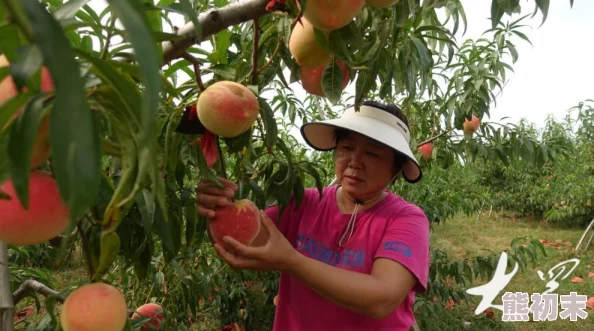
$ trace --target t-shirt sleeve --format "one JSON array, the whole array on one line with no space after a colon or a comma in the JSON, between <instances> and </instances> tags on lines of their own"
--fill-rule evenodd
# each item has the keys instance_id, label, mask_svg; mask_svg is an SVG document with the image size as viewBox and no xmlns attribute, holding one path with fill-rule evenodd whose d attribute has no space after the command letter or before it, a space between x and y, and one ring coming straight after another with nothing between
<instances>
[{"instance_id":1,"label":"t-shirt sleeve","mask_svg":"<svg viewBox=\"0 0 594 331\"><path fill-rule=\"evenodd\" d=\"M417 278L417 282L413 288L414 292L425 292L427 289L427 285L430 263L429 240L429 222L423 211L417 207L411 207L406 210L403 216L398 216L391 221L386 230L374 258L388 258L400 263L405 267Z\"/></svg>"}]
</instances>

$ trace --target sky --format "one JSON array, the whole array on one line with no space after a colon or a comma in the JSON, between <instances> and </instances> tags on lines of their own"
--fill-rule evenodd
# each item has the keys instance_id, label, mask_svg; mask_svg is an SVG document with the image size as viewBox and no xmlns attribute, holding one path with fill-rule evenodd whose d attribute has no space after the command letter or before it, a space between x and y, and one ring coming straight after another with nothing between
<instances>
[{"instance_id":1,"label":"sky","mask_svg":"<svg viewBox=\"0 0 594 331\"><path fill-rule=\"evenodd\" d=\"M571 8L569 0L551 0L547 21L541 27L542 17L540 13L525 22L533 27L524 29L533 45L522 41L515 42L520 57L513 66L515 72L510 75L508 84L498 98L496 107L491 110L491 119L496 120L509 115L511 122L516 122L522 118L541 126L550 113L559 119L565 118L568 109L589 98L594 99L594 92L591 81L594 76L594 62L591 57L594 52L594 43L592 37L594 30L594 0L576 0ZM490 0L462 0L467 13L469 27L465 38L476 38L489 27ZM534 12L534 0L521 0L522 12L517 18Z\"/></svg>"},{"instance_id":2,"label":"sky","mask_svg":"<svg viewBox=\"0 0 594 331\"><path fill-rule=\"evenodd\" d=\"M575 0L572 8L569 0L554 0L550 2L549 14L545 23L541 27L542 17L540 13L524 22L531 27L522 28L531 41L532 45L518 38L514 43L519 53L519 59L513 66L515 72L508 75L508 82L502 93L498 95L497 104L492 106L490 120L497 121L505 117L510 117L504 121L516 123L522 118L541 127L550 114L560 120L566 116L568 109L589 98L594 99L594 93L590 84L591 77L594 77L594 62L591 58L594 48L592 37L594 30L594 0ZM467 38L479 38L484 31L490 28L491 22L489 18L491 0L462 0L468 21L467 32L462 36L462 30L455 36L460 44ZM521 0L522 13L513 15L514 20L520 17L534 12L535 0ZM106 0L94 0L90 4L96 11L105 8ZM306 95L298 82L291 85L298 97ZM172 21L179 26L184 25L181 16L174 15ZM354 81L344 91L354 94ZM502 20L510 19L506 14Z\"/></svg>"}]
</instances>

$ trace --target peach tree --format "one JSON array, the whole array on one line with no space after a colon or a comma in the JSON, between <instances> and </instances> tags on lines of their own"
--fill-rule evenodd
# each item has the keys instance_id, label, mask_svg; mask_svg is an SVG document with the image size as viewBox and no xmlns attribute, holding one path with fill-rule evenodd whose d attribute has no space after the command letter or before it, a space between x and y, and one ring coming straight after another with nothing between
<instances>
[{"instance_id":1,"label":"peach tree","mask_svg":"<svg viewBox=\"0 0 594 331\"><path fill-rule=\"evenodd\" d=\"M521 9L518 1L491 0L491 27L482 38L459 43L454 36L466 27L466 14L460 0L353 1L354 7L340 0L329 9L323 1L249 0L236 1L109 0L103 5L87 0L3 0L0 4L0 50L6 61L1 67L0 146L0 210L10 210L30 223L15 223L15 218L0 216L0 229L16 224L23 238L51 243L58 248L56 264L64 260L73 243L82 247L86 276L68 288L54 289L35 281L26 281L4 266L0 273L0 309L13 316L13 305L25 297L43 295L47 315L38 328L47 330L65 327L57 306L89 282L111 284L122 291L127 304L126 330L146 322L132 318L132 311L149 300L165 307L164 327L188 330L201 310L212 309L226 325L258 314L246 314L246 289L259 279L269 304L274 296L275 276L229 270L214 254L206 237L206 220L196 215L194 190L201 178L216 181L216 175L234 180L241 187L235 199L252 199L260 209L278 202L282 210L293 196L299 202L305 187L321 189L333 180L331 155L309 151L292 133L301 123L337 116L345 106L358 105L365 99L380 99L400 105L410 119L414 148L429 144L433 147L423 166L429 169L428 184L410 191L407 197L425 208L431 221L444 220L459 211L476 212L479 204L467 205L466 192L442 191L460 199L451 204L427 192L428 188L448 185L446 169L482 159L486 162L525 158L539 165L553 157L556 150L513 126L484 120L519 55L514 43L530 41L522 29L524 17L505 22ZM204 90L220 81L236 82L248 88L257 99L258 117L246 131L231 137L210 135L187 122ZM458 281L493 270L493 262L436 260L432 268L432 291L426 296L460 296L439 288L440 279L451 274ZM37 185L32 174L44 172L55 181L46 187L59 202L50 204L35 198ZM40 231L55 208L64 205L69 214L47 230ZM528 3L546 19L549 1L537 0ZM0 323L3 330L13 330L13 321L5 318ZM2 239L15 250L22 249L21 242ZM520 245L520 253L511 257L522 263L521 254L527 254ZM215 307L203 303L214 294ZM4 244L0 260L6 261L7 250ZM403 184L399 182L393 189L404 193Z\"/></svg>"}]
</instances>

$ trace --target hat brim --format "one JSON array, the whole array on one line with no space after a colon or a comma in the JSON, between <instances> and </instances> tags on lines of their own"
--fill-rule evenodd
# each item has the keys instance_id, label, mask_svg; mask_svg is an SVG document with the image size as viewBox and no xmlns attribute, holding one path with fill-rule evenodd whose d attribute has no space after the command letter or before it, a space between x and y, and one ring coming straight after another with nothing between
<instances>
[{"instance_id":1,"label":"hat brim","mask_svg":"<svg viewBox=\"0 0 594 331\"><path fill-rule=\"evenodd\" d=\"M303 137L307 144L313 148L320 151L328 151L336 148L334 136L334 132L336 128L340 128L355 132L375 141L391 148L404 157L406 161L402 169L403 176L408 183L416 183L420 181L422 177L422 171L420 166L413 154L404 136L400 134L395 134L395 129L381 121L363 117L351 117L334 119L318 122L307 123L303 125L300 130Z\"/></svg>"}]
</instances>

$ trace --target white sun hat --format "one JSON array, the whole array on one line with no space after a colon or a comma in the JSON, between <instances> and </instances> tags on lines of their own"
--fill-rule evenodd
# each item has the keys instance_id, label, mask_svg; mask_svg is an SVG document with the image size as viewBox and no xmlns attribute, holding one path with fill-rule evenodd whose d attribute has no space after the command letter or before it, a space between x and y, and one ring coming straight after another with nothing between
<instances>
[{"instance_id":1,"label":"white sun hat","mask_svg":"<svg viewBox=\"0 0 594 331\"><path fill-rule=\"evenodd\" d=\"M421 168L410 147L410 133L405 123L394 115L382 109L377 108L369 104L364 104L359 107L359 111L357 113L354 106L347 109L340 118L307 123L301 126L301 133L306 143L316 150L327 151L334 149L336 146L334 135L335 128L341 128L353 131L392 148L406 159L402 169L403 176L408 183L416 183L421 180L422 174Z\"/></svg>"}]
</instances>

